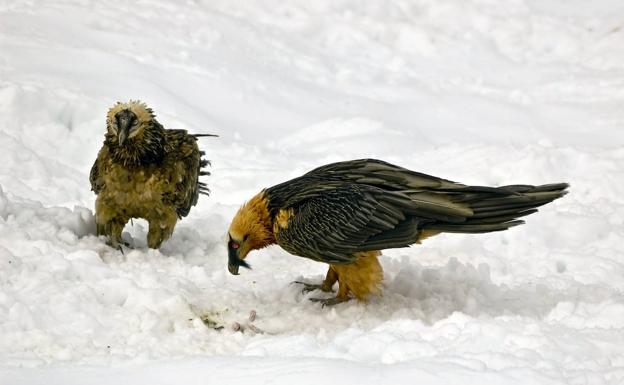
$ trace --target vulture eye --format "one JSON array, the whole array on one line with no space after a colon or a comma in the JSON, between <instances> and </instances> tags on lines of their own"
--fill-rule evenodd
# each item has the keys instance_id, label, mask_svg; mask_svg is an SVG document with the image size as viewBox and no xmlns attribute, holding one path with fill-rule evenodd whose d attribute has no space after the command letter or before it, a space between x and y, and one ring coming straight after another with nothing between
<instances>
[{"instance_id":1,"label":"vulture eye","mask_svg":"<svg viewBox=\"0 0 624 385\"><path fill-rule=\"evenodd\" d=\"M131 132L135 132L138 128L138 118L137 120L136 118L132 120L131 123L129 131Z\"/></svg>"}]
</instances>

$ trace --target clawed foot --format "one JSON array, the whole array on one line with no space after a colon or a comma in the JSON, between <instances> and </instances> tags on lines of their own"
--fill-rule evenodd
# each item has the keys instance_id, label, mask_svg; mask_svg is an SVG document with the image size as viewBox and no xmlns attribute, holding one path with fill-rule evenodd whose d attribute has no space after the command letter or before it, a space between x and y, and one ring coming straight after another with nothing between
<instances>
[{"instance_id":1,"label":"clawed foot","mask_svg":"<svg viewBox=\"0 0 624 385\"><path fill-rule=\"evenodd\" d=\"M310 298L310 301L315 302L320 302L322 307L331 306L345 302L349 301L351 299L349 298L344 298L334 297L332 298L328 298L324 299L320 298Z\"/></svg>"},{"instance_id":2,"label":"clawed foot","mask_svg":"<svg viewBox=\"0 0 624 385\"><path fill-rule=\"evenodd\" d=\"M133 249L133 246L129 243L125 241L118 242L108 241L107 244L109 246L120 251L123 255L124 254L123 247L124 245L126 248Z\"/></svg>"},{"instance_id":3,"label":"clawed foot","mask_svg":"<svg viewBox=\"0 0 624 385\"><path fill-rule=\"evenodd\" d=\"M320 290L326 292L330 292L333 290L330 288L328 289L327 287L322 284L313 284L307 283L300 281L294 281L293 284L299 284L303 286L301 293L304 294L316 290Z\"/></svg>"}]
</instances>

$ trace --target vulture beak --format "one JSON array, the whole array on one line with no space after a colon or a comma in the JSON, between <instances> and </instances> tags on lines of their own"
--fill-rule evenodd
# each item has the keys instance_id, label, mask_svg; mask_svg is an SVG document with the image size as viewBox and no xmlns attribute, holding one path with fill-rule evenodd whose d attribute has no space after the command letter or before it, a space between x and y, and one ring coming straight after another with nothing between
<instances>
[{"instance_id":1,"label":"vulture beak","mask_svg":"<svg viewBox=\"0 0 624 385\"><path fill-rule=\"evenodd\" d=\"M128 129L126 128L124 129L120 127L118 134L119 146L123 146L128 136Z\"/></svg>"},{"instance_id":2,"label":"vulture beak","mask_svg":"<svg viewBox=\"0 0 624 385\"><path fill-rule=\"evenodd\" d=\"M250 265L243 260L239 258L240 243L231 240L228 244L228 271L233 275L239 275L239 267L242 266L246 268L250 268Z\"/></svg>"},{"instance_id":3,"label":"vulture beak","mask_svg":"<svg viewBox=\"0 0 624 385\"><path fill-rule=\"evenodd\" d=\"M228 264L228 271L233 275L239 275L239 266L231 264Z\"/></svg>"},{"instance_id":4,"label":"vulture beak","mask_svg":"<svg viewBox=\"0 0 624 385\"><path fill-rule=\"evenodd\" d=\"M130 127L131 127L133 119L137 118L135 114L128 110L124 110L116 115L117 120L118 132L118 136L119 146L123 146L127 139L128 139Z\"/></svg>"}]
</instances>

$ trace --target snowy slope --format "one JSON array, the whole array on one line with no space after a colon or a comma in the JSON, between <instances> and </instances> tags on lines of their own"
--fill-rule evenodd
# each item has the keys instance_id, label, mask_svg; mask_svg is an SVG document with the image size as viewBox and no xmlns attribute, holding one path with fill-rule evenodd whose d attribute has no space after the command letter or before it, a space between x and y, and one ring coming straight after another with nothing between
<instances>
[{"instance_id":1,"label":"snowy slope","mask_svg":"<svg viewBox=\"0 0 624 385\"><path fill-rule=\"evenodd\" d=\"M0 384L169 383L306 383L619 384L624 382L624 25L624 4L620 1L459 0L369 1L342 0L296 1L54 1L1 1L0 7ZM261 189L328 162L371 156L460 182L484 185L569 181L572 193L527 219L527 224L504 233L483 235L441 235L413 248L385 252L381 260L385 270L384 295L365 305L351 302L325 310L306 299L293 279L320 280L326 267L270 247L248 257L254 269L234 278L227 271L224 238L229 221L241 203ZM201 146L212 160L211 197L200 202L159 251L146 249L146 222L137 220L125 230L136 247L122 255L94 236L93 203L87 174L103 139L106 110L116 101L134 98L148 102L166 127L220 135L219 139L202 139ZM252 309L257 315L252 327L248 318ZM232 330L237 321L245 332Z\"/></svg>"}]
</instances>

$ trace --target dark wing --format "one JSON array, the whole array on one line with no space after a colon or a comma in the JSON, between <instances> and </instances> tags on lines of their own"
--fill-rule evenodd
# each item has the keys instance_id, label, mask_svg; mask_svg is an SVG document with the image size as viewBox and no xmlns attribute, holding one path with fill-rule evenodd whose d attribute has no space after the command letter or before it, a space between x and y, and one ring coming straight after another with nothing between
<instances>
[{"instance_id":1,"label":"dark wing","mask_svg":"<svg viewBox=\"0 0 624 385\"><path fill-rule=\"evenodd\" d=\"M208 162L202 159L203 152L200 152L197 144L197 140L195 136L188 134L186 130L165 130L167 140L165 148L167 154L175 161L175 174L176 182L174 195L171 202L176 206L176 211L179 217L184 217L188 215L192 206L196 205L200 193L207 194L208 190L205 184L199 181L199 176L210 174L206 171L202 171L202 167L206 166Z\"/></svg>"},{"instance_id":2,"label":"dark wing","mask_svg":"<svg viewBox=\"0 0 624 385\"><path fill-rule=\"evenodd\" d=\"M89 178L91 186L92 191L94 191L96 195L102 191L104 187L104 181L101 176L105 171L103 166L104 166L108 152L106 150L104 146L99 152L97 157L90 171L90 176Z\"/></svg>"},{"instance_id":3,"label":"dark wing","mask_svg":"<svg viewBox=\"0 0 624 385\"><path fill-rule=\"evenodd\" d=\"M389 192L399 192L410 195L413 201L419 205L421 209L428 212L435 217L436 213L443 219L448 211L455 217L458 210L462 211L461 216L471 215L465 204L456 204L436 193L460 192L477 191L496 192L501 193L497 189L475 186L468 186L432 176L416 172L375 159L362 159L335 163L323 166L306 173L302 176L267 189L270 207L273 214L281 208L295 207L309 200L321 196L334 189L353 184L372 187Z\"/></svg>"},{"instance_id":4,"label":"dark wing","mask_svg":"<svg viewBox=\"0 0 624 385\"><path fill-rule=\"evenodd\" d=\"M418 241L419 234L423 225L436 220L431 217L447 217L458 221L463 220L462 210L445 209L443 213L428 208L422 209L415 205L413 199L403 193L387 191L371 186L352 184L330 190L296 207L287 227L277 232L278 244L291 253L319 261L331 263L350 263L355 259L354 254L358 252L405 247Z\"/></svg>"},{"instance_id":5,"label":"dark wing","mask_svg":"<svg viewBox=\"0 0 624 385\"><path fill-rule=\"evenodd\" d=\"M278 232L278 243L291 253L321 261L335 263L347 263L353 260L353 254L358 252L403 247L413 244L426 235L444 232L479 233L504 230L523 223L519 218L537 212L536 208L563 196L568 185L564 183L537 186L523 185L496 187L468 186L412 171L377 160L366 159L331 164L314 170L300 177L268 189L269 207L273 214L281 208L292 208L294 213L287 228Z\"/></svg>"},{"instance_id":6,"label":"dark wing","mask_svg":"<svg viewBox=\"0 0 624 385\"><path fill-rule=\"evenodd\" d=\"M267 189L268 193L275 208L284 207L290 207L320 195L327 191L345 184L361 184L378 187L384 190L394 191L417 190L433 190L448 191L465 189L467 186L447 180L409 170L383 161L372 159L360 159L329 164L315 169L299 177Z\"/></svg>"},{"instance_id":7,"label":"dark wing","mask_svg":"<svg viewBox=\"0 0 624 385\"><path fill-rule=\"evenodd\" d=\"M417 172L379 160L373 159L360 159L334 163L319 167L307 173L304 176L315 178L327 178L339 180L347 180L353 183L372 185L391 190L422 189L424 188L431 189L460 189L467 186L455 182L429 175Z\"/></svg>"}]
</instances>

